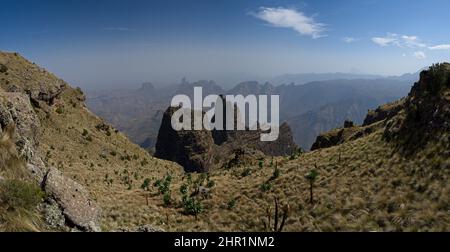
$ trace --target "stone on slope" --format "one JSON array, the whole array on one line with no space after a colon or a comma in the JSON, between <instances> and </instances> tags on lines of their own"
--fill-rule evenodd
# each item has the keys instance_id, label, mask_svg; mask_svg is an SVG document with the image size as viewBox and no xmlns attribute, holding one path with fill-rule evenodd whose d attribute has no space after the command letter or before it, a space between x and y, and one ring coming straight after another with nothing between
<instances>
[{"instance_id":1,"label":"stone on slope","mask_svg":"<svg viewBox=\"0 0 450 252\"><path fill-rule=\"evenodd\" d=\"M67 221L76 227L86 231L100 231L99 222L101 210L97 203L89 197L89 193L79 184L71 179L64 176L60 171L55 168L50 168L46 176L44 183L44 189L60 206Z\"/></svg>"}]
</instances>

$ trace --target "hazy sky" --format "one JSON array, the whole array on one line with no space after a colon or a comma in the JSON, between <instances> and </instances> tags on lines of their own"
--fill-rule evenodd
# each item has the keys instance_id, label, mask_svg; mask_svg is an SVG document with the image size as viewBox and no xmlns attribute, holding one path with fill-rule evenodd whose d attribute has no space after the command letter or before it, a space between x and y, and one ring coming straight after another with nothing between
<instances>
[{"instance_id":1,"label":"hazy sky","mask_svg":"<svg viewBox=\"0 0 450 252\"><path fill-rule=\"evenodd\" d=\"M226 0L195 1L191 0L138 1L110 0L85 1L81 0L41 1L6 0L1 2L0 15L1 19L0 50L17 51L75 85L87 88L136 84L145 81L162 82L174 82L185 76L189 79L223 79L230 76L244 79L258 76L265 77L288 73L319 72L350 72L392 75L415 71L434 62L450 60L450 0L425 1L365 0L340 1Z\"/></svg>"}]
</instances>

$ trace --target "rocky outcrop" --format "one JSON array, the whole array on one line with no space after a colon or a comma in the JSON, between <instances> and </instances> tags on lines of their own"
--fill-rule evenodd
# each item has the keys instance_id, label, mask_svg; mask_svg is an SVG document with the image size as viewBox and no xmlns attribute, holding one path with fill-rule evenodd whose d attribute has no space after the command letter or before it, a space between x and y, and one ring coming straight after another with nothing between
<instances>
[{"instance_id":1,"label":"rocky outcrop","mask_svg":"<svg viewBox=\"0 0 450 252\"><path fill-rule=\"evenodd\" d=\"M186 172L206 172L214 168L219 168L224 167L229 168L236 165L247 163L251 160L257 160L265 155L272 156L280 156L289 155L297 150L297 146L294 142L290 128L287 123L283 123L280 127L279 132L279 137L276 141L268 142L260 142L260 136L263 132L259 130L254 131L248 130L239 131L237 130L185 130L175 131L171 125L171 118L173 114L179 108L169 107L164 114L157 140L156 147L155 157L164 159L174 161L183 166Z\"/></svg>"},{"instance_id":2,"label":"rocky outcrop","mask_svg":"<svg viewBox=\"0 0 450 252\"><path fill-rule=\"evenodd\" d=\"M257 140L258 147L257 149L261 150L265 155L274 156L285 156L291 154L298 149L298 147L293 140L293 136L292 131L289 125L285 122L280 125L279 130L279 135L278 139L274 141L264 142Z\"/></svg>"},{"instance_id":3,"label":"rocky outcrop","mask_svg":"<svg viewBox=\"0 0 450 252\"><path fill-rule=\"evenodd\" d=\"M26 162L26 168L38 184L40 184L49 198L42 208L45 210L45 218L53 228L62 229L62 223L67 224L77 229L89 231L100 231L99 225L100 209L95 202L89 198L89 194L81 185L66 177L58 170L54 168L48 169L37 151L39 144L39 133L41 125L38 117L35 112L31 103L32 98L28 95L16 92L4 92L0 90L0 132L12 125L15 129L14 136L18 156ZM53 214L59 210L61 214ZM62 221L60 216L64 216L64 221Z\"/></svg>"},{"instance_id":4,"label":"rocky outcrop","mask_svg":"<svg viewBox=\"0 0 450 252\"><path fill-rule=\"evenodd\" d=\"M174 112L180 108L169 107L164 114L158 135L156 147L155 157L168 160L175 161L184 167L187 172L206 172L211 168L213 155L212 154L212 150L214 143L210 132L205 130L187 130L175 131L171 125L171 118Z\"/></svg>"},{"instance_id":5,"label":"rocky outcrop","mask_svg":"<svg viewBox=\"0 0 450 252\"><path fill-rule=\"evenodd\" d=\"M58 170L54 168L50 168L43 181L43 187L47 194L57 202L66 218L66 222L82 230L89 231L100 231L99 222L101 211L96 202L91 199L88 192L78 183L66 177Z\"/></svg>"},{"instance_id":6,"label":"rocky outcrop","mask_svg":"<svg viewBox=\"0 0 450 252\"><path fill-rule=\"evenodd\" d=\"M0 116L0 128L5 128L6 126L11 124L15 126L15 143L20 157L27 161L27 167L35 177L39 183L42 181L45 170L45 166L41 159L36 151L39 144L39 140L38 136L40 126L40 122L32 107L29 96L19 93L4 92L0 91Z\"/></svg>"},{"instance_id":7,"label":"rocky outcrop","mask_svg":"<svg viewBox=\"0 0 450 252\"><path fill-rule=\"evenodd\" d=\"M447 137L450 132L450 63L443 63L434 65L427 70L421 72L419 81L414 84L409 95L406 98L404 102L404 110L397 116L388 121L384 132L384 136L386 140L394 142L401 150L412 153L424 146L431 140L439 141L445 146L450 147L450 139Z\"/></svg>"},{"instance_id":8,"label":"rocky outcrop","mask_svg":"<svg viewBox=\"0 0 450 252\"><path fill-rule=\"evenodd\" d=\"M404 105L404 100L402 99L398 101L397 101L387 104L379 106L378 108L374 110L370 110L364 120L363 125L364 126L366 126L386 119L388 120L395 116L396 115L403 109Z\"/></svg>"},{"instance_id":9,"label":"rocky outcrop","mask_svg":"<svg viewBox=\"0 0 450 252\"><path fill-rule=\"evenodd\" d=\"M316 140L311 147L311 151L318 150L316 149L328 148L342 143L343 141L343 137L344 129L338 129L332 131L321 134L317 136Z\"/></svg>"},{"instance_id":10,"label":"rocky outcrop","mask_svg":"<svg viewBox=\"0 0 450 252\"><path fill-rule=\"evenodd\" d=\"M431 66L428 70L421 72L419 81L414 84L408 96L395 102L380 106L375 110L369 112L364 121L363 126L337 129L319 135L311 148L313 150L334 146L344 142L356 139L371 133L376 130L383 129L383 135L384 139L395 144L403 153L411 154L423 147L430 141L438 142L445 148L450 148L450 63L443 63Z\"/></svg>"},{"instance_id":11,"label":"rocky outcrop","mask_svg":"<svg viewBox=\"0 0 450 252\"><path fill-rule=\"evenodd\" d=\"M323 133L318 136L317 137L311 148L311 151L336 146L343 143L348 141L352 141L357 139L368 135L372 133L376 130L382 128L383 126L382 122L377 122L370 125L364 126L356 126L351 123L346 121L343 128L334 129L328 132Z\"/></svg>"}]
</instances>

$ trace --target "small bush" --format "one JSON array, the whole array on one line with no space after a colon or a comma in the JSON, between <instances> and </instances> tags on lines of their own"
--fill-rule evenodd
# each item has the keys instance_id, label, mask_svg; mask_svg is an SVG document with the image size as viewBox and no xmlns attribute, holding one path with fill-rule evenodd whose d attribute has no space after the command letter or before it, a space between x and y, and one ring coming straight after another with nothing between
<instances>
[{"instance_id":1,"label":"small bush","mask_svg":"<svg viewBox=\"0 0 450 252\"><path fill-rule=\"evenodd\" d=\"M243 172L241 174L242 177L245 177L251 175L251 169L249 168L245 168Z\"/></svg>"},{"instance_id":2,"label":"small bush","mask_svg":"<svg viewBox=\"0 0 450 252\"><path fill-rule=\"evenodd\" d=\"M8 67L0 63L0 73L6 73L8 71Z\"/></svg>"},{"instance_id":3,"label":"small bush","mask_svg":"<svg viewBox=\"0 0 450 252\"><path fill-rule=\"evenodd\" d=\"M230 200L227 204L227 209L230 210L234 209L236 205L236 199L234 198Z\"/></svg>"},{"instance_id":4,"label":"small bush","mask_svg":"<svg viewBox=\"0 0 450 252\"><path fill-rule=\"evenodd\" d=\"M215 186L215 181L214 180L210 180L209 182L208 180L207 187L210 188L211 188Z\"/></svg>"},{"instance_id":5,"label":"small bush","mask_svg":"<svg viewBox=\"0 0 450 252\"><path fill-rule=\"evenodd\" d=\"M143 182L141 186L141 190L142 189L146 191L150 190L149 189L150 183L150 179L148 178L146 178Z\"/></svg>"},{"instance_id":6,"label":"small bush","mask_svg":"<svg viewBox=\"0 0 450 252\"><path fill-rule=\"evenodd\" d=\"M258 163L259 168L262 169L264 165L264 159L260 159Z\"/></svg>"},{"instance_id":7,"label":"small bush","mask_svg":"<svg viewBox=\"0 0 450 252\"><path fill-rule=\"evenodd\" d=\"M57 106L56 113L61 114L65 113L64 112L64 108L61 106L59 106L58 108Z\"/></svg>"},{"instance_id":8,"label":"small bush","mask_svg":"<svg viewBox=\"0 0 450 252\"><path fill-rule=\"evenodd\" d=\"M203 207L200 201L199 201L194 198L184 197L183 200L183 205L185 214L197 216L199 214L203 211Z\"/></svg>"},{"instance_id":9,"label":"small bush","mask_svg":"<svg viewBox=\"0 0 450 252\"><path fill-rule=\"evenodd\" d=\"M6 180L2 185L0 189L0 200L8 209L15 210L25 209L26 210L30 210L34 209L44 196L44 194L38 186L31 183L26 182L19 180Z\"/></svg>"},{"instance_id":10,"label":"small bush","mask_svg":"<svg viewBox=\"0 0 450 252\"><path fill-rule=\"evenodd\" d=\"M172 176L169 174L167 174L163 180L159 179L160 180L155 181L154 186L158 188L159 192L164 195L165 194L170 191L170 185L172 180Z\"/></svg>"},{"instance_id":11,"label":"small bush","mask_svg":"<svg viewBox=\"0 0 450 252\"><path fill-rule=\"evenodd\" d=\"M186 184L182 184L180 188L180 192L183 196L186 195L187 195L189 188L188 190L188 185Z\"/></svg>"},{"instance_id":12,"label":"small bush","mask_svg":"<svg viewBox=\"0 0 450 252\"><path fill-rule=\"evenodd\" d=\"M84 137L88 135L88 131L85 129L83 129L82 136L84 136Z\"/></svg>"},{"instance_id":13,"label":"small bush","mask_svg":"<svg viewBox=\"0 0 450 252\"><path fill-rule=\"evenodd\" d=\"M172 201L170 191L166 192L163 196L163 202L165 206L169 206L170 205Z\"/></svg>"},{"instance_id":14,"label":"small bush","mask_svg":"<svg viewBox=\"0 0 450 252\"><path fill-rule=\"evenodd\" d=\"M275 168L272 175L271 180L273 180L277 179L280 175L280 171L278 167L275 167Z\"/></svg>"},{"instance_id":15,"label":"small bush","mask_svg":"<svg viewBox=\"0 0 450 252\"><path fill-rule=\"evenodd\" d=\"M260 189L262 192L266 192L269 191L272 187L272 185L270 183L266 182L267 183L263 183L260 187Z\"/></svg>"}]
</instances>

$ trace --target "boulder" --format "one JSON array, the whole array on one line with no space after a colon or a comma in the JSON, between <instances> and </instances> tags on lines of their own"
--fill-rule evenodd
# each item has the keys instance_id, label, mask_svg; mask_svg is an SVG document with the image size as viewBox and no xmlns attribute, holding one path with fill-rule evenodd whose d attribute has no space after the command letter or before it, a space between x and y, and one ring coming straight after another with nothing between
<instances>
[{"instance_id":1,"label":"boulder","mask_svg":"<svg viewBox=\"0 0 450 252\"><path fill-rule=\"evenodd\" d=\"M89 193L79 184L71 179L64 176L60 171L55 168L50 168L47 174L46 174L43 186L44 190L57 202L66 218L66 222L84 231L100 231L99 222L101 210L97 203L89 197Z\"/></svg>"}]
</instances>

